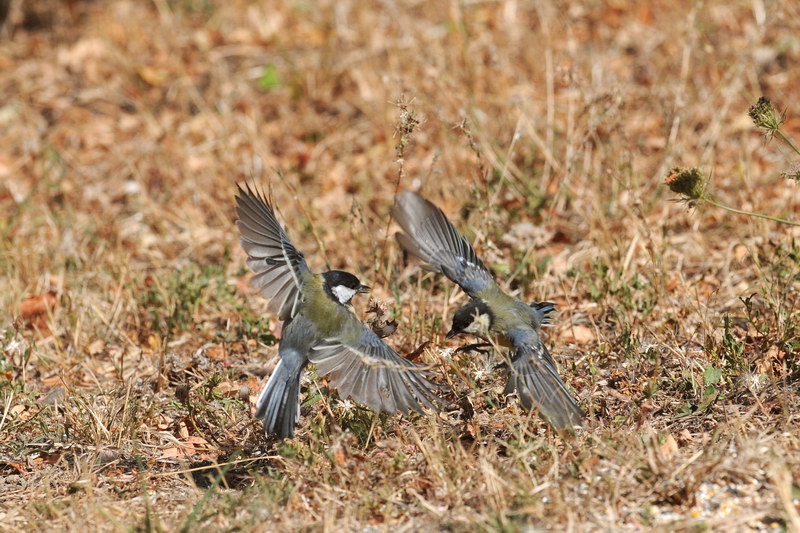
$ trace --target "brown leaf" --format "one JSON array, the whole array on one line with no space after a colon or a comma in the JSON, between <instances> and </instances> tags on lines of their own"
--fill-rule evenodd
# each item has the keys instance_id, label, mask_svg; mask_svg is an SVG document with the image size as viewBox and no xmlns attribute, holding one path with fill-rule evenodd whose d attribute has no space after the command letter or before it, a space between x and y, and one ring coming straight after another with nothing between
<instances>
[{"instance_id":1,"label":"brown leaf","mask_svg":"<svg viewBox=\"0 0 800 533\"><path fill-rule=\"evenodd\" d=\"M581 464L580 468L584 473L592 474L595 470L600 461L600 457L596 455L592 455L585 459Z\"/></svg>"},{"instance_id":2,"label":"brown leaf","mask_svg":"<svg viewBox=\"0 0 800 533\"><path fill-rule=\"evenodd\" d=\"M14 469L21 474L25 473L26 469L25 463L8 460L0 460L0 471L3 465Z\"/></svg>"},{"instance_id":3,"label":"brown leaf","mask_svg":"<svg viewBox=\"0 0 800 533\"><path fill-rule=\"evenodd\" d=\"M182 440L186 440L190 437L188 428L185 422L181 421L179 425L178 433Z\"/></svg>"},{"instance_id":4,"label":"brown leaf","mask_svg":"<svg viewBox=\"0 0 800 533\"><path fill-rule=\"evenodd\" d=\"M147 344L150 349L154 351L158 351L160 349L161 343L160 338L156 335L150 334L152 335L149 335L147 340Z\"/></svg>"},{"instance_id":5,"label":"brown leaf","mask_svg":"<svg viewBox=\"0 0 800 533\"><path fill-rule=\"evenodd\" d=\"M226 354L223 346L219 345L214 345L209 347L204 351L204 355L212 359L226 359Z\"/></svg>"},{"instance_id":6,"label":"brown leaf","mask_svg":"<svg viewBox=\"0 0 800 533\"><path fill-rule=\"evenodd\" d=\"M734 257L737 262L742 262L746 258L749 253L747 247L741 244L737 244L733 249L733 253Z\"/></svg>"},{"instance_id":7,"label":"brown leaf","mask_svg":"<svg viewBox=\"0 0 800 533\"><path fill-rule=\"evenodd\" d=\"M377 513L372 515L368 518L368 523L373 524L383 524L385 521L385 516Z\"/></svg>"},{"instance_id":8,"label":"brown leaf","mask_svg":"<svg viewBox=\"0 0 800 533\"><path fill-rule=\"evenodd\" d=\"M225 380L217 385L217 389L223 396L228 397L238 397L243 387L240 383L235 381Z\"/></svg>"},{"instance_id":9,"label":"brown leaf","mask_svg":"<svg viewBox=\"0 0 800 533\"><path fill-rule=\"evenodd\" d=\"M167 72L163 70L154 68L147 66L143 66L136 69L136 72L143 81L149 85L156 87L165 85L169 77Z\"/></svg>"},{"instance_id":10,"label":"brown leaf","mask_svg":"<svg viewBox=\"0 0 800 533\"><path fill-rule=\"evenodd\" d=\"M98 339L93 342L88 346L87 350L90 355L96 355L102 352L105 347L105 343L102 339Z\"/></svg>"},{"instance_id":11,"label":"brown leaf","mask_svg":"<svg viewBox=\"0 0 800 533\"><path fill-rule=\"evenodd\" d=\"M48 387L53 387L59 385L62 381L61 375L53 375L42 379L41 382L42 385Z\"/></svg>"},{"instance_id":12,"label":"brown leaf","mask_svg":"<svg viewBox=\"0 0 800 533\"><path fill-rule=\"evenodd\" d=\"M164 449L161 454L161 458L172 458L177 457L184 458L196 455L205 460L214 458L210 444L203 438L199 436L189 436L181 440L181 445Z\"/></svg>"},{"instance_id":13,"label":"brown leaf","mask_svg":"<svg viewBox=\"0 0 800 533\"><path fill-rule=\"evenodd\" d=\"M30 323L41 316L53 311L56 307L58 302L57 296L55 291L48 292L28 298L20 304L20 313L23 319L30 325Z\"/></svg>"},{"instance_id":14,"label":"brown leaf","mask_svg":"<svg viewBox=\"0 0 800 533\"><path fill-rule=\"evenodd\" d=\"M660 443L657 449L657 453L660 460L664 463L668 462L672 457L678 450L678 445L676 440L671 434L667 434L666 438L665 438L663 443Z\"/></svg>"},{"instance_id":15,"label":"brown leaf","mask_svg":"<svg viewBox=\"0 0 800 533\"><path fill-rule=\"evenodd\" d=\"M186 448L178 447L165 448L167 449L162 450L161 457L164 458L175 458L177 457L184 458L189 456L189 453Z\"/></svg>"},{"instance_id":16,"label":"brown leaf","mask_svg":"<svg viewBox=\"0 0 800 533\"><path fill-rule=\"evenodd\" d=\"M38 457L34 458L33 461L37 468L45 464L55 464L61 459L62 455L62 451L57 451L52 453L40 453Z\"/></svg>"},{"instance_id":17,"label":"brown leaf","mask_svg":"<svg viewBox=\"0 0 800 533\"><path fill-rule=\"evenodd\" d=\"M561 335L562 340L569 342L573 342L577 344L586 344L595 340L595 333L593 329L583 325L576 325L564 331Z\"/></svg>"}]
</instances>

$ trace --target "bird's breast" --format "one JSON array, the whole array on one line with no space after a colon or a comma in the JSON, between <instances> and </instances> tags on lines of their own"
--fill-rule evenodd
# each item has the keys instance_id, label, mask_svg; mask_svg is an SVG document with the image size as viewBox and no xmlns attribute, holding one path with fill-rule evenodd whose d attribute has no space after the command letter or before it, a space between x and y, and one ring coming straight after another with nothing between
<instances>
[{"instance_id":1,"label":"bird's breast","mask_svg":"<svg viewBox=\"0 0 800 533\"><path fill-rule=\"evenodd\" d=\"M345 307L335 302L325 293L321 279L315 275L314 283L305 283L303 289L304 303L302 313L309 321L313 323L323 337L330 337L338 335L348 322L348 318L354 316L352 310Z\"/></svg>"}]
</instances>

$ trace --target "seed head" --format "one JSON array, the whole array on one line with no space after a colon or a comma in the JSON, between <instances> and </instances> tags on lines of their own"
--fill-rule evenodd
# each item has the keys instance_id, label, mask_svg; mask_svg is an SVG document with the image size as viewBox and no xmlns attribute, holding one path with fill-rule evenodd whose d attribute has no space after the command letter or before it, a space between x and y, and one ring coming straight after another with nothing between
<instances>
[{"instance_id":1,"label":"seed head","mask_svg":"<svg viewBox=\"0 0 800 533\"><path fill-rule=\"evenodd\" d=\"M767 131L767 134L770 135L779 129L783 124L785 120L785 114L778 113L772 105L768 98L763 96L758 99L757 103L750 107L748 114L751 118L756 126Z\"/></svg>"},{"instance_id":2,"label":"seed head","mask_svg":"<svg viewBox=\"0 0 800 533\"><path fill-rule=\"evenodd\" d=\"M690 167L686 168L678 167L673 167L665 180L665 184L674 192L681 195L681 199L686 201L699 200L703 198L706 180L702 170L697 167Z\"/></svg>"}]
</instances>

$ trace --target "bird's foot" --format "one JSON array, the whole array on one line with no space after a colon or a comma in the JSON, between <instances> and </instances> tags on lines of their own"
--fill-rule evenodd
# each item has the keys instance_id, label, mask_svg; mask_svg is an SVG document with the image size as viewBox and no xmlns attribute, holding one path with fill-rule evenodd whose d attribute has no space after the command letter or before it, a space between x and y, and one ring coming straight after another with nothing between
<instances>
[{"instance_id":1,"label":"bird's foot","mask_svg":"<svg viewBox=\"0 0 800 533\"><path fill-rule=\"evenodd\" d=\"M490 343L475 343L459 347L456 351L456 353L463 352L472 351L476 351L482 354L487 355L491 352L492 344Z\"/></svg>"}]
</instances>

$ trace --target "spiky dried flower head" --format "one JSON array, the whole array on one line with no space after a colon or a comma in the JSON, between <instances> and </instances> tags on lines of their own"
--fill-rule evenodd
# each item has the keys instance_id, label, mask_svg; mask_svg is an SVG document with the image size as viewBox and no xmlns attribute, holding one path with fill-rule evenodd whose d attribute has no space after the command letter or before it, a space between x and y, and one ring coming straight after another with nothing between
<instances>
[{"instance_id":1,"label":"spiky dried flower head","mask_svg":"<svg viewBox=\"0 0 800 533\"><path fill-rule=\"evenodd\" d=\"M763 96L758 99L757 103L750 107L748 114L757 127L767 130L768 134L777 131L783 124L785 120L785 114L778 113L772 105L768 98Z\"/></svg>"},{"instance_id":2,"label":"spiky dried flower head","mask_svg":"<svg viewBox=\"0 0 800 533\"><path fill-rule=\"evenodd\" d=\"M703 171L697 167L673 167L665 180L665 184L674 192L681 195L681 199L686 201L699 200L703 198L706 180Z\"/></svg>"}]
</instances>

